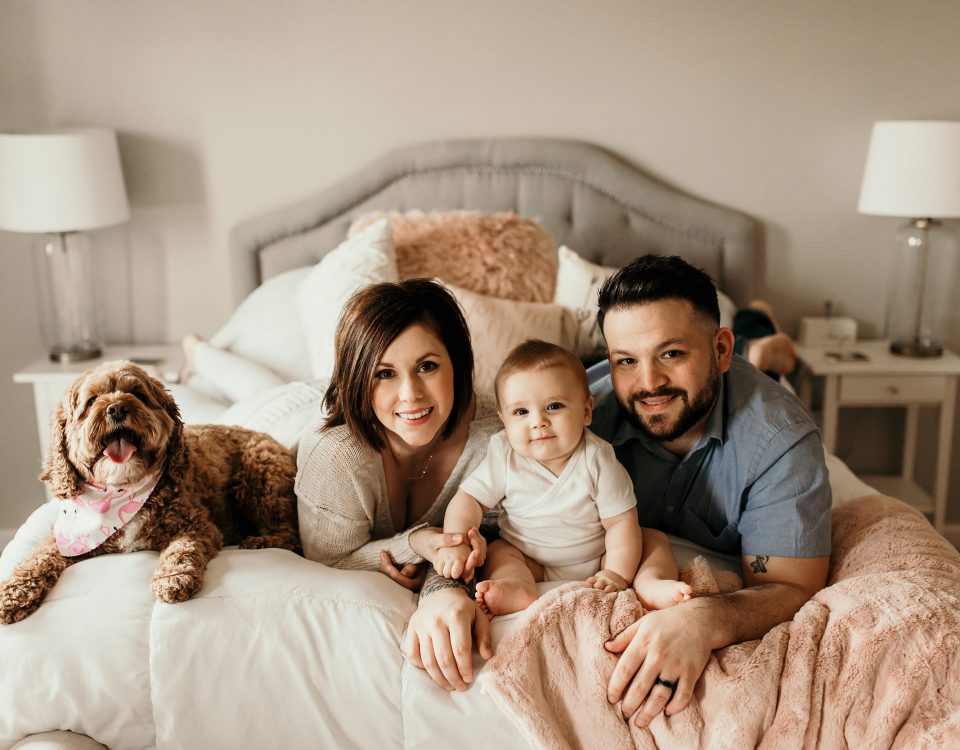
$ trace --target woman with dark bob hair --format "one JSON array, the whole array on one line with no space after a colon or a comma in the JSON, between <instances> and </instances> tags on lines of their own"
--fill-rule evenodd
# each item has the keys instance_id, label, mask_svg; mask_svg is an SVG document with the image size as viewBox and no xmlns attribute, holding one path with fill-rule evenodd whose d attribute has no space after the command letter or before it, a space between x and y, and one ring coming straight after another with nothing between
<instances>
[{"instance_id":1,"label":"woman with dark bob hair","mask_svg":"<svg viewBox=\"0 0 960 750\"><path fill-rule=\"evenodd\" d=\"M490 437L502 428L492 401L480 404L473 391L473 356L468 328L456 299L441 285L426 279L370 285L358 291L346 304L335 332L335 368L325 397L323 423L305 432L299 447L296 487L300 533L305 557L342 569L380 570L408 589L418 589L422 580L419 564L441 547L465 542L480 552L485 544L473 529L467 538L442 533L444 510L461 483L484 457ZM482 655L490 656L486 617L470 602L431 618L437 645L424 647L415 661L446 687L467 687L459 677L470 658L468 643L466 656L443 635L473 622ZM443 676L448 671L457 675L453 683ZM444 588L446 579L439 578L435 588ZM450 618L453 629L441 622Z\"/></svg>"}]
</instances>

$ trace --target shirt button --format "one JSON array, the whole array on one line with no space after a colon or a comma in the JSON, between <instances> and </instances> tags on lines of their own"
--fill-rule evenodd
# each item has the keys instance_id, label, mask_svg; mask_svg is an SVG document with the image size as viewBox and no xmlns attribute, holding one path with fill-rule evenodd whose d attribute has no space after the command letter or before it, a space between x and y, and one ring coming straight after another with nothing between
<instances>
[{"instance_id":1,"label":"shirt button","mask_svg":"<svg viewBox=\"0 0 960 750\"><path fill-rule=\"evenodd\" d=\"M673 512L674 508L672 505L670 505L666 507L666 511L669 512Z\"/></svg>"}]
</instances>

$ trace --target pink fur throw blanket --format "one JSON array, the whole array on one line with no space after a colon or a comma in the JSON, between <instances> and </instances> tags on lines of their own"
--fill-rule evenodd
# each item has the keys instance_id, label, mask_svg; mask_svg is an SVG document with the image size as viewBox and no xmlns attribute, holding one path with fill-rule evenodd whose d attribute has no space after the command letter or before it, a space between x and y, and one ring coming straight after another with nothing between
<instances>
[{"instance_id":1,"label":"pink fur throw blanket","mask_svg":"<svg viewBox=\"0 0 960 750\"><path fill-rule=\"evenodd\" d=\"M897 500L875 495L841 505L833 510L833 547L828 584L789 621L774 628L761 640L741 643L714 652L687 708L673 717L658 716L645 730L626 723L606 700L605 687L617 659L601 646L643 612L632 593L603 594L578 583L557 588L536 603L524 626L503 641L477 681L517 725L535 748L844 748L960 748L960 555L918 512ZM700 594L735 585L715 578L701 557L685 573Z\"/></svg>"},{"instance_id":2,"label":"pink fur throw blanket","mask_svg":"<svg viewBox=\"0 0 960 750\"><path fill-rule=\"evenodd\" d=\"M383 217L389 219L394 239L399 279L435 278L477 293L516 301L552 302L558 267L557 250L550 234L536 221L518 216L512 212L484 213L473 211L424 212L416 210L405 212L374 212L358 217L347 232L351 236Z\"/></svg>"}]
</instances>

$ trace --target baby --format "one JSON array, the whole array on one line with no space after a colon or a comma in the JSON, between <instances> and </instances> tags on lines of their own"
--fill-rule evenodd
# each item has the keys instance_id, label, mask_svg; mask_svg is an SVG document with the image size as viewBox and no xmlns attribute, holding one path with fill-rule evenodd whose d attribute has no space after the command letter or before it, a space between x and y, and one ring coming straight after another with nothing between
<instances>
[{"instance_id":1,"label":"baby","mask_svg":"<svg viewBox=\"0 0 960 750\"><path fill-rule=\"evenodd\" d=\"M499 411L505 429L491 438L486 457L463 483L445 511L444 531L465 533L479 524L484 510L502 503L500 538L489 545L485 560L478 560L467 544L441 548L433 561L437 572L446 577L472 579L475 565L484 564L485 579L476 585L476 600L489 616L520 612L538 598L537 581L582 580L606 592L623 591L633 584L647 609L664 608L690 597L691 587L677 580L677 567L669 547L648 550L641 568L643 543L631 478L616 458L612 446L589 432L593 403L583 366L573 354L554 344L532 340L514 348L502 365L494 381Z\"/></svg>"}]
</instances>

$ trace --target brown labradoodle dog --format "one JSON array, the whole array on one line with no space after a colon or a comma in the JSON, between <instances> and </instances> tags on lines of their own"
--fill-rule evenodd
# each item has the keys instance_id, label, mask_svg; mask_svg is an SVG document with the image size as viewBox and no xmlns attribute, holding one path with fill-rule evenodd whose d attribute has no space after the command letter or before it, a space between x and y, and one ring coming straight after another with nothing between
<instances>
[{"instance_id":1,"label":"brown labradoodle dog","mask_svg":"<svg viewBox=\"0 0 960 750\"><path fill-rule=\"evenodd\" d=\"M67 541L59 527L0 584L0 622L11 624L31 615L68 565L100 554L149 550L161 552L151 586L154 596L165 602L185 601L201 588L207 563L225 543L247 548L278 547L299 552L294 484L296 464L293 454L267 435L235 427L213 425L183 426L177 405L162 384L131 362L110 362L83 373L65 395L53 419L53 439L42 480L50 484L64 514L109 509L109 503L90 501L91 493L122 493L133 486L134 503L114 510L112 520L100 526L101 515L95 516L102 542L94 548L85 534L75 538L68 557L61 553Z\"/></svg>"}]
</instances>

